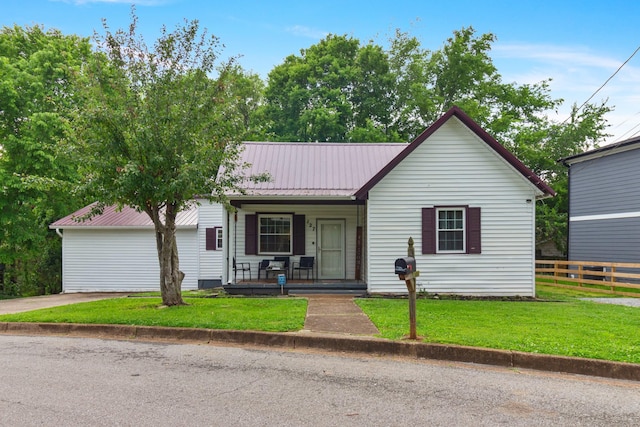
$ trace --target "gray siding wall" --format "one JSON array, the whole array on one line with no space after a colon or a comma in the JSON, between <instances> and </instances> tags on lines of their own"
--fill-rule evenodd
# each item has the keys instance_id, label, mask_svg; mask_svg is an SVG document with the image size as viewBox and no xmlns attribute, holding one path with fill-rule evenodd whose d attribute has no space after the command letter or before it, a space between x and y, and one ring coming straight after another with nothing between
<instances>
[{"instance_id":1,"label":"gray siding wall","mask_svg":"<svg viewBox=\"0 0 640 427\"><path fill-rule=\"evenodd\" d=\"M640 211L640 149L638 150L626 151L608 156L573 164L570 169L570 213L572 217L587 215Z\"/></svg>"},{"instance_id":2,"label":"gray siding wall","mask_svg":"<svg viewBox=\"0 0 640 427\"><path fill-rule=\"evenodd\" d=\"M570 222L569 260L586 261L621 262L640 263L640 218L625 218L623 219L612 219Z\"/></svg>"},{"instance_id":3,"label":"gray siding wall","mask_svg":"<svg viewBox=\"0 0 640 427\"><path fill-rule=\"evenodd\" d=\"M640 262L640 194L640 150L631 150L573 164L570 168L570 208L568 254L569 260L613 262ZM589 218L593 214L601 217ZM620 214L627 217L619 218Z\"/></svg>"}]
</instances>

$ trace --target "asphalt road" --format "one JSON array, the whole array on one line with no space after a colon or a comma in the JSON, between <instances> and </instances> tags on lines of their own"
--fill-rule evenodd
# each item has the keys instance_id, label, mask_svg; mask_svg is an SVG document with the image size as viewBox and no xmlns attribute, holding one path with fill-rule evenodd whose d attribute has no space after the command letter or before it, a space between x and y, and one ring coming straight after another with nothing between
<instances>
[{"instance_id":1,"label":"asphalt road","mask_svg":"<svg viewBox=\"0 0 640 427\"><path fill-rule=\"evenodd\" d=\"M640 383L454 363L368 357L357 358L332 354L277 351L204 345L153 343L57 337L0 336L0 426L66 425L103 426L311 426L478 425L541 426L549 425L598 426L636 426L640 424Z\"/></svg>"}]
</instances>

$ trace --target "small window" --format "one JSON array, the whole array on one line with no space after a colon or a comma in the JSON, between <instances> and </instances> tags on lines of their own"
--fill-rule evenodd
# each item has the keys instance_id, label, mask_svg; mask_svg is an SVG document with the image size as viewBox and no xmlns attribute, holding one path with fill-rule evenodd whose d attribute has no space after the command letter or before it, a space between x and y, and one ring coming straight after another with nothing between
<instances>
[{"instance_id":1,"label":"small window","mask_svg":"<svg viewBox=\"0 0 640 427\"><path fill-rule=\"evenodd\" d=\"M205 233L205 250L218 250L222 249L223 245L223 231L222 227L215 227L211 228L206 228Z\"/></svg>"},{"instance_id":2,"label":"small window","mask_svg":"<svg viewBox=\"0 0 640 427\"><path fill-rule=\"evenodd\" d=\"M258 216L258 248L260 254L292 254L292 231L293 215L274 215L262 214Z\"/></svg>"},{"instance_id":3,"label":"small window","mask_svg":"<svg viewBox=\"0 0 640 427\"><path fill-rule=\"evenodd\" d=\"M223 248L223 231L222 227L216 227L215 229L216 245L216 249L218 249L218 250Z\"/></svg>"},{"instance_id":4,"label":"small window","mask_svg":"<svg viewBox=\"0 0 640 427\"><path fill-rule=\"evenodd\" d=\"M437 211L437 252L442 253L446 252L453 253L465 253L465 210L460 208L439 208Z\"/></svg>"}]
</instances>

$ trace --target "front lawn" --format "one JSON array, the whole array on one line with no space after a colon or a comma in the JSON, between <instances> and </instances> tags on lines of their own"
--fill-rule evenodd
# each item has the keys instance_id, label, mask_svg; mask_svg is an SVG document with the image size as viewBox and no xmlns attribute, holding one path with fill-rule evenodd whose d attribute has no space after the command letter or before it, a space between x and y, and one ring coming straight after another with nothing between
<instances>
[{"instance_id":1,"label":"front lawn","mask_svg":"<svg viewBox=\"0 0 640 427\"><path fill-rule=\"evenodd\" d=\"M518 301L448 300L421 299L417 300L417 334L427 342L463 345L537 353L591 358L640 363L640 308L603 304L566 298L565 301L548 302ZM399 339L409 333L408 301L400 299L358 299L357 303L376 325L384 338Z\"/></svg>"},{"instance_id":2,"label":"front lawn","mask_svg":"<svg viewBox=\"0 0 640 427\"><path fill-rule=\"evenodd\" d=\"M296 331L303 328L306 314L307 300L295 298L282 299L276 298L188 298L184 301L190 305L160 308L161 298L120 298L81 303L0 316L1 322L41 322L64 323L114 324L179 327L242 330L256 330L276 332Z\"/></svg>"},{"instance_id":3,"label":"front lawn","mask_svg":"<svg viewBox=\"0 0 640 427\"><path fill-rule=\"evenodd\" d=\"M593 294L548 287L538 287L538 296L546 301L510 301L423 299L417 300L417 320L418 334L427 342L463 345L547 354L582 357L640 363L640 308L595 303L578 299ZM304 326L307 303L304 298L206 298L184 297L189 306L160 308L161 299L157 297L148 298L119 298L0 316L0 322L46 322L139 325L284 332L301 330ZM381 337L394 340L401 339L409 333L408 301L404 299L364 298L355 301L377 326Z\"/></svg>"}]
</instances>

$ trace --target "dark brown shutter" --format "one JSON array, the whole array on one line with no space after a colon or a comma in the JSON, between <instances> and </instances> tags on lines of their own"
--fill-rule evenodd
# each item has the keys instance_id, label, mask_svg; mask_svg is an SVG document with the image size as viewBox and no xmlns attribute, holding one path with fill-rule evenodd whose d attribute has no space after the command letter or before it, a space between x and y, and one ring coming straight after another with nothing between
<instances>
[{"instance_id":1,"label":"dark brown shutter","mask_svg":"<svg viewBox=\"0 0 640 427\"><path fill-rule=\"evenodd\" d=\"M293 215L293 255L305 255L305 232L306 226L305 219L305 215Z\"/></svg>"},{"instance_id":2,"label":"dark brown shutter","mask_svg":"<svg viewBox=\"0 0 640 427\"><path fill-rule=\"evenodd\" d=\"M469 254L477 254L481 253L481 208L468 208L467 211L467 248L466 252Z\"/></svg>"},{"instance_id":3,"label":"dark brown shutter","mask_svg":"<svg viewBox=\"0 0 640 427\"><path fill-rule=\"evenodd\" d=\"M245 255L255 255L258 253L257 248L258 244L257 215L245 215Z\"/></svg>"},{"instance_id":4,"label":"dark brown shutter","mask_svg":"<svg viewBox=\"0 0 640 427\"><path fill-rule=\"evenodd\" d=\"M422 254L436 254L436 227L435 208L422 208Z\"/></svg>"},{"instance_id":5,"label":"dark brown shutter","mask_svg":"<svg viewBox=\"0 0 640 427\"><path fill-rule=\"evenodd\" d=\"M216 229L214 228L206 228L205 231L205 249L208 250L216 250Z\"/></svg>"}]
</instances>

